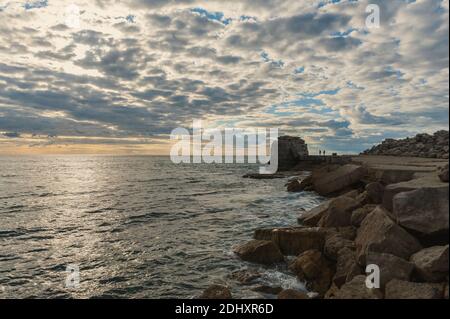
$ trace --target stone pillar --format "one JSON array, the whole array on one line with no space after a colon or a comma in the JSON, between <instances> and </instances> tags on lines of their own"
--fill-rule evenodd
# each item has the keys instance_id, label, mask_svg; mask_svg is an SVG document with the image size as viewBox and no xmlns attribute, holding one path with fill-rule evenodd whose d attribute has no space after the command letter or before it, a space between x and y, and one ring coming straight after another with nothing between
<instances>
[{"instance_id":1,"label":"stone pillar","mask_svg":"<svg viewBox=\"0 0 450 319\"><path fill-rule=\"evenodd\" d=\"M278 161L279 171L285 171L294 168L299 162L303 157L309 156L308 147L304 140L299 137L287 136L283 136L278 138Z\"/></svg>"}]
</instances>

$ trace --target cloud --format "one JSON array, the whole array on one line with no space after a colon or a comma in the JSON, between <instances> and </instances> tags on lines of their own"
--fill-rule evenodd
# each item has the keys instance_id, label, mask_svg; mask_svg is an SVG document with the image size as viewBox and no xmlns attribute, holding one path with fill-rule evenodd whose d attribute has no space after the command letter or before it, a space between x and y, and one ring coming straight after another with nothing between
<instances>
[{"instance_id":1,"label":"cloud","mask_svg":"<svg viewBox=\"0 0 450 319\"><path fill-rule=\"evenodd\" d=\"M386 137L413 135L421 131L430 132L448 126L448 0L336 1L240 0L228 1L170 0L98 0L94 1L74 0L74 4L80 8L80 28L71 28L66 23L66 3L50 1L31 1L0 6L0 33L0 132L16 132L21 136L59 136L51 143L84 143L83 138L116 144L118 139L128 142L133 139L164 139L176 126L190 126L193 118L202 119L211 126L223 125L277 127L290 134L304 135L311 144L337 150L362 150ZM369 29L365 26L366 6L370 3L379 4L381 11L380 29Z\"/></svg>"}]
</instances>

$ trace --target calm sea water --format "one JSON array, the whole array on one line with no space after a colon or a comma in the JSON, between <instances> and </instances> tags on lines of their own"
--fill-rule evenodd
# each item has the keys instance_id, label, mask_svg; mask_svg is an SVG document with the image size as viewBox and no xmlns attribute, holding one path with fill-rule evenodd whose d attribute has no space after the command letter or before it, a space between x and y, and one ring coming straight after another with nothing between
<instances>
[{"instance_id":1,"label":"calm sea water","mask_svg":"<svg viewBox=\"0 0 450 319\"><path fill-rule=\"evenodd\" d=\"M321 198L311 193L290 194L285 191L285 180L253 180L241 178L244 173L257 170L255 166L243 165L174 165L166 157L58 156L38 156L33 157L0 157L0 298L99 298L193 298L211 283L224 283L230 285L236 297L259 297L248 287L241 287L227 277L233 271L243 269L256 269L264 273L262 284L281 284L285 287L302 287L289 272L282 268L267 269L240 261L232 254L232 246L250 239L255 228L269 226L294 225L300 208L309 209L321 202ZM76 289L65 288L66 268L70 264L80 267L80 286Z\"/></svg>"}]
</instances>

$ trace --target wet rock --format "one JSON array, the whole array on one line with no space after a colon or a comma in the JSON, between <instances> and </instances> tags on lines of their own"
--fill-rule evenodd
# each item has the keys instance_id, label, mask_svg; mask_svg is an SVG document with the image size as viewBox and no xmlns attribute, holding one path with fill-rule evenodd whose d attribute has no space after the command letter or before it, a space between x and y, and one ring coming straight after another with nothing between
<instances>
[{"instance_id":1,"label":"wet rock","mask_svg":"<svg viewBox=\"0 0 450 319\"><path fill-rule=\"evenodd\" d=\"M325 231L320 228L308 228L300 227L296 228L291 228L260 229L255 231L254 239L270 240L277 245L284 255L296 256L308 250L315 249L322 251L325 239Z\"/></svg>"},{"instance_id":2,"label":"wet rock","mask_svg":"<svg viewBox=\"0 0 450 319\"><path fill-rule=\"evenodd\" d=\"M373 182L366 185L365 190L367 193L368 198L370 202L370 204L381 204L383 199L384 187L381 183L377 182Z\"/></svg>"},{"instance_id":3,"label":"wet rock","mask_svg":"<svg viewBox=\"0 0 450 319\"><path fill-rule=\"evenodd\" d=\"M395 196L393 200L393 215L397 222L399 224L405 228L419 234L423 237L434 237L443 234L448 234L449 228L449 189L447 183L447 187L437 188L422 188L412 191L400 193Z\"/></svg>"},{"instance_id":4,"label":"wet rock","mask_svg":"<svg viewBox=\"0 0 450 319\"><path fill-rule=\"evenodd\" d=\"M443 281L448 276L449 272L449 245L445 246L437 246L424 249L418 252L411 256L411 261L415 266L415 270L420 279L429 282L435 282L435 283Z\"/></svg>"},{"instance_id":5,"label":"wet rock","mask_svg":"<svg viewBox=\"0 0 450 319\"><path fill-rule=\"evenodd\" d=\"M318 174L317 173L312 175L312 182L315 191L322 195L328 195L342 191L358 183L363 178L367 171L361 166L351 164L347 164L340 167L336 169L326 173L326 174L322 172Z\"/></svg>"},{"instance_id":6,"label":"wet rock","mask_svg":"<svg viewBox=\"0 0 450 319\"><path fill-rule=\"evenodd\" d=\"M301 192L307 189L311 184L311 176L309 176L301 180L295 179L290 181L286 184L288 193L289 192Z\"/></svg>"},{"instance_id":7,"label":"wet rock","mask_svg":"<svg viewBox=\"0 0 450 319\"><path fill-rule=\"evenodd\" d=\"M200 297L200 299L232 299L232 295L230 290L228 287L220 285L212 285L205 290Z\"/></svg>"},{"instance_id":8,"label":"wet rock","mask_svg":"<svg viewBox=\"0 0 450 319\"><path fill-rule=\"evenodd\" d=\"M441 167L438 171L438 176L441 181L447 183L449 183L449 164L448 164L443 167Z\"/></svg>"},{"instance_id":9,"label":"wet rock","mask_svg":"<svg viewBox=\"0 0 450 319\"><path fill-rule=\"evenodd\" d=\"M371 289L367 288L366 283L366 276L361 275L355 277L350 281L346 283L338 290L333 294L333 299L382 299L384 294L378 289Z\"/></svg>"},{"instance_id":10,"label":"wet rock","mask_svg":"<svg viewBox=\"0 0 450 319\"><path fill-rule=\"evenodd\" d=\"M298 218L298 223L306 226L315 227L317 226L320 220L324 214L329 208L330 204L333 200L329 200L327 201L326 201L320 205L308 211L301 214Z\"/></svg>"},{"instance_id":11,"label":"wet rock","mask_svg":"<svg viewBox=\"0 0 450 319\"><path fill-rule=\"evenodd\" d=\"M234 272L230 275L230 279L238 281L241 285L249 285L254 284L260 277L261 279L262 274L256 271L252 270L239 270Z\"/></svg>"},{"instance_id":12,"label":"wet rock","mask_svg":"<svg viewBox=\"0 0 450 319\"><path fill-rule=\"evenodd\" d=\"M439 299L443 298L443 294L444 286L441 284L424 283L420 283L397 280L396 279L387 283L385 290L385 298L388 299Z\"/></svg>"},{"instance_id":13,"label":"wet rock","mask_svg":"<svg viewBox=\"0 0 450 319\"><path fill-rule=\"evenodd\" d=\"M306 293L292 289L288 289L281 291L278 295L278 299L309 299L308 295Z\"/></svg>"},{"instance_id":14,"label":"wet rock","mask_svg":"<svg viewBox=\"0 0 450 319\"><path fill-rule=\"evenodd\" d=\"M346 247L344 247L338 252L337 257L336 270L335 274L333 278L333 285L339 289L345 283L350 281L357 276L362 274L361 269L357 262L356 258L356 254L354 250Z\"/></svg>"},{"instance_id":15,"label":"wet rock","mask_svg":"<svg viewBox=\"0 0 450 319\"><path fill-rule=\"evenodd\" d=\"M259 240L254 240L247 243L237 246L234 251L241 259L245 261L263 264L272 264L282 262L284 258L278 247L271 241Z\"/></svg>"},{"instance_id":16,"label":"wet rock","mask_svg":"<svg viewBox=\"0 0 450 319\"><path fill-rule=\"evenodd\" d=\"M366 217L358 230L358 234L355 241L358 256L358 260L361 265L366 265L366 255L370 253L387 253L405 259L409 259L410 256L422 248L419 241L402 228L393 222L388 216L386 211L382 207L378 207Z\"/></svg>"},{"instance_id":17,"label":"wet rock","mask_svg":"<svg viewBox=\"0 0 450 319\"><path fill-rule=\"evenodd\" d=\"M323 215L319 222L319 226L324 227L343 227L351 225L351 220L352 212L356 209L360 207L360 204L355 200L349 197L341 196L333 200L332 200L327 211Z\"/></svg>"},{"instance_id":18,"label":"wet rock","mask_svg":"<svg viewBox=\"0 0 450 319\"><path fill-rule=\"evenodd\" d=\"M378 253L371 253L365 258L367 259L366 263L367 265L374 264L378 266L380 270L380 284L383 289L387 283L394 279L403 280L408 281L410 278L415 265L403 259L396 256L390 254Z\"/></svg>"},{"instance_id":19,"label":"wet rock","mask_svg":"<svg viewBox=\"0 0 450 319\"><path fill-rule=\"evenodd\" d=\"M351 218L351 222L352 226L356 227L360 227L360 226L362 222L376 207L377 206L372 204L368 204L364 206L357 209L353 211Z\"/></svg>"},{"instance_id":20,"label":"wet rock","mask_svg":"<svg viewBox=\"0 0 450 319\"><path fill-rule=\"evenodd\" d=\"M263 293L261 294L277 295L284 290L283 289L282 287L274 287L262 285L260 286L258 286L252 289L253 291Z\"/></svg>"},{"instance_id":21,"label":"wet rock","mask_svg":"<svg viewBox=\"0 0 450 319\"><path fill-rule=\"evenodd\" d=\"M326 293L330 286L334 271L329 261L324 257L320 251L316 250L310 250L301 254L289 265L289 269L295 273L300 280L307 282L307 287L311 290L318 293L323 296Z\"/></svg>"}]
</instances>

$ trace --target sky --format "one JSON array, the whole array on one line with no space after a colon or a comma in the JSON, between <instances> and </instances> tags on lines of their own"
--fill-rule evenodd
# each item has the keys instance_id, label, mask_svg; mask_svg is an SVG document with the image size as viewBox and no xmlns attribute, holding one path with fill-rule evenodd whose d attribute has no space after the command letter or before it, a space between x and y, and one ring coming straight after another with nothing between
<instances>
[{"instance_id":1,"label":"sky","mask_svg":"<svg viewBox=\"0 0 450 319\"><path fill-rule=\"evenodd\" d=\"M169 154L171 130L180 127L191 128L193 120L201 120L207 128L278 128L282 133L304 137L313 153L320 149L342 153L360 152L387 138L399 138L448 128L449 105L449 0L229 0L88 0L40 0L16 1L0 0L0 154ZM380 28L367 27L368 4L377 4L380 9Z\"/></svg>"}]
</instances>

